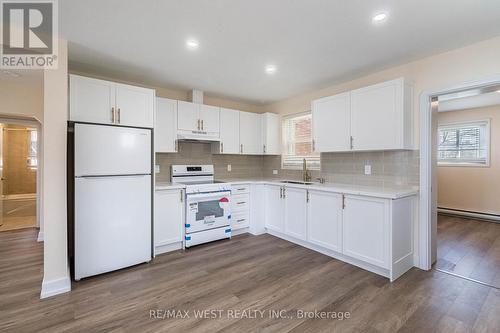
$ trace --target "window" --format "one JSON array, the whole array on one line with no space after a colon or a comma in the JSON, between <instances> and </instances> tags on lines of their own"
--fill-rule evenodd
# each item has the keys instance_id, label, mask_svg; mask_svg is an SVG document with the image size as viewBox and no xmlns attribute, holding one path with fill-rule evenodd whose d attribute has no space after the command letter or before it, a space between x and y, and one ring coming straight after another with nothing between
<instances>
[{"instance_id":1,"label":"window","mask_svg":"<svg viewBox=\"0 0 500 333\"><path fill-rule=\"evenodd\" d=\"M485 121L478 121L466 123L460 123L445 125L438 126L438 163L442 165L454 165L489 166L489 120Z\"/></svg>"},{"instance_id":2,"label":"window","mask_svg":"<svg viewBox=\"0 0 500 333\"><path fill-rule=\"evenodd\" d=\"M27 164L29 168L36 169L37 167L37 131L33 129L29 129L29 140L28 151Z\"/></svg>"},{"instance_id":3,"label":"window","mask_svg":"<svg viewBox=\"0 0 500 333\"><path fill-rule=\"evenodd\" d=\"M286 117L283 118L282 125L282 142L283 146L282 163L282 169L302 169L303 165L303 159L305 158L309 169L314 170L320 170L320 154L312 151L312 121L311 112L307 112Z\"/></svg>"}]
</instances>

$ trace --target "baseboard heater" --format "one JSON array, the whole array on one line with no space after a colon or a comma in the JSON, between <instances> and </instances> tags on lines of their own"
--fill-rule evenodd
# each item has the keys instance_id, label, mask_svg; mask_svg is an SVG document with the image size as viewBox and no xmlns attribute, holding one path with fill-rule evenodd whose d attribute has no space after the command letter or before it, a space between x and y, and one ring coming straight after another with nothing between
<instances>
[{"instance_id":1,"label":"baseboard heater","mask_svg":"<svg viewBox=\"0 0 500 333\"><path fill-rule=\"evenodd\" d=\"M466 217L480 219L500 223L500 215L493 214L487 213L476 212L464 210L454 209L450 208L438 207L437 209L438 213L450 215L453 215Z\"/></svg>"}]
</instances>

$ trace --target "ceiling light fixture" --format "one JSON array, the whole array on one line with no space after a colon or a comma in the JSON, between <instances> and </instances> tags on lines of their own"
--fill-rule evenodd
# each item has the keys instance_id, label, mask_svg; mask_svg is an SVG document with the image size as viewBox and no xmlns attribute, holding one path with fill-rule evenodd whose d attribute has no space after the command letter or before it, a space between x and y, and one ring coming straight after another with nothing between
<instances>
[{"instance_id":1,"label":"ceiling light fixture","mask_svg":"<svg viewBox=\"0 0 500 333\"><path fill-rule=\"evenodd\" d=\"M277 71L277 67L274 65L267 65L265 68L265 72L270 75L275 73Z\"/></svg>"},{"instance_id":2,"label":"ceiling light fixture","mask_svg":"<svg viewBox=\"0 0 500 333\"><path fill-rule=\"evenodd\" d=\"M375 23L381 23L387 20L388 16L387 12L377 12L372 18L372 22Z\"/></svg>"},{"instance_id":3,"label":"ceiling light fixture","mask_svg":"<svg viewBox=\"0 0 500 333\"><path fill-rule=\"evenodd\" d=\"M197 40L193 39L190 39L186 41L186 47L189 49L193 50L198 48L199 46L199 42Z\"/></svg>"}]
</instances>

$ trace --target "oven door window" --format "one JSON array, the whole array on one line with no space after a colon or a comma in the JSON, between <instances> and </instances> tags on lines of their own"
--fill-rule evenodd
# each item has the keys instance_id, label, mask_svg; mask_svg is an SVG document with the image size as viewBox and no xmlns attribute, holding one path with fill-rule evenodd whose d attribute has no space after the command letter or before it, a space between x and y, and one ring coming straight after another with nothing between
<instances>
[{"instance_id":1,"label":"oven door window","mask_svg":"<svg viewBox=\"0 0 500 333\"><path fill-rule=\"evenodd\" d=\"M220 206L219 200L217 199L218 200L202 201L198 202L198 210L196 214L196 220L199 221L203 220L207 217L216 217L214 218L223 217L224 215L224 210Z\"/></svg>"}]
</instances>

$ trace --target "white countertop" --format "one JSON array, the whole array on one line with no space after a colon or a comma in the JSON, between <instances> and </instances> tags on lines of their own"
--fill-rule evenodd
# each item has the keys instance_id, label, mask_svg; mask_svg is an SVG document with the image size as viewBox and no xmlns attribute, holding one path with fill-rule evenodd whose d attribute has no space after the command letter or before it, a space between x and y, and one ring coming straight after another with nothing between
<instances>
[{"instance_id":1,"label":"white countertop","mask_svg":"<svg viewBox=\"0 0 500 333\"><path fill-rule=\"evenodd\" d=\"M417 187L409 186L397 186L391 187L358 185L334 183L324 183L326 184L315 183L310 185L283 183L279 180L275 179L219 179L232 184L269 184L290 187L332 192L346 194L358 195L391 199L396 199L415 195L419 192ZM185 188L185 185L181 184L173 184L169 182L156 182L156 190L178 189Z\"/></svg>"}]
</instances>

